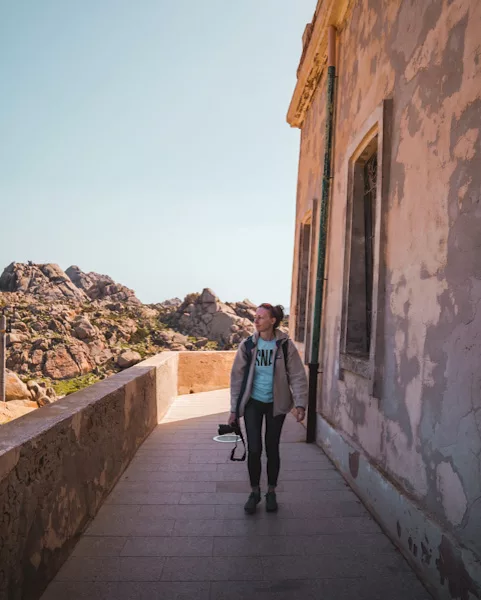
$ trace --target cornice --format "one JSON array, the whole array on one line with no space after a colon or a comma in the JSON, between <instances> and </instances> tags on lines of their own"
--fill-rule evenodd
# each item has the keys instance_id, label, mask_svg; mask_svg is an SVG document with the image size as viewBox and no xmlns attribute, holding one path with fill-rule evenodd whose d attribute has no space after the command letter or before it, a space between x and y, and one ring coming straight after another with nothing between
<instances>
[{"instance_id":1,"label":"cornice","mask_svg":"<svg viewBox=\"0 0 481 600\"><path fill-rule=\"evenodd\" d=\"M298 72L297 82L289 108L286 121L293 127L302 128L306 113L310 106L318 83L326 64L327 52L328 26L333 25L339 29L343 26L350 0L318 0L309 41L306 48L304 48Z\"/></svg>"}]
</instances>

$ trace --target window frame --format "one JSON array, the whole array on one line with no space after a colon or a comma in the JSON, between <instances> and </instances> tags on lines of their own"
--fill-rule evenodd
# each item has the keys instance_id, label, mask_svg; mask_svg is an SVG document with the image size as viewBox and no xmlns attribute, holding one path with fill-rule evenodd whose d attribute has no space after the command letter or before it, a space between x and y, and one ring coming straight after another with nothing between
<instances>
[{"instance_id":1,"label":"window frame","mask_svg":"<svg viewBox=\"0 0 481 600\"><path fill-rule=\"evenodd\" d=\"M380 283L383 279L385 270L384 263L381 259L385 233L383 204L388 192L389 179L388 168L390 157L389 146L392 100L384 100L365 122L346 152L347 190L345 248L343 282L342 311L340 333L339 372L339 379L344 380L344 371L350 372L367 380L370 394L379 397L379 389L382 377L382 363L381 359L383 342L383 302L384 298L383 287ZM369 356L364 357L347 352L347 329L349 298L349 286L351 263L352 233L352 220L355 195L357 194L355 173L359 167L362 155L372 144L377 136L377 180L375 204L372 288L372 298L371 333L369 347Z\"/></svg>"},{"instance_id":2,"label":"window frame","mask_svg":"<svg viewBox=\"0 0 481 600\"><path fill-rule=\"evenodd\" d=\"M294 338L295 342L306 345L306 336L308 329L308 321L310 288L311 260L313 233L313 227L311 210L302 220L299 225L298 263L296 304L295 325L294 330L295 334ZM303 292L303 282L305 285L305 291L303 301L301 303ZM300 335L300 330L302 326L302 338ZM308 228L308 235L305 234Z\"/></svg>"}]
</instances>

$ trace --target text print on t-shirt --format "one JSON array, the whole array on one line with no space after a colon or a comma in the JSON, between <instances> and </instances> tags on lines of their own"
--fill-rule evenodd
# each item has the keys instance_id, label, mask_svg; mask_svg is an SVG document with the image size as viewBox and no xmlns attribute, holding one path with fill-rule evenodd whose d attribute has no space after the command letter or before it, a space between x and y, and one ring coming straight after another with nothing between
<instances>
[{"instance_id":1,"label":"text print on t-shirt","mask_svg":"<svg viewBox=\"0 0 481 600\"><path fill-rule=\"evenodd\" d=\"M256 361L256 365L259 366L271 366L272 364L273 355L274 351L273 349L258 349L257 354Z\"/></svg>"}]
</instances>

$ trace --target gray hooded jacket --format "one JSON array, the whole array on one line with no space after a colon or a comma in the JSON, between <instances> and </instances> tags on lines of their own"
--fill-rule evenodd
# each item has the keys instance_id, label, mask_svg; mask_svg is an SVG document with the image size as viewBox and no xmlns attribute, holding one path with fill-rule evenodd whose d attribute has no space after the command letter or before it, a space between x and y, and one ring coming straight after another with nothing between
<instances>
[{"instance_id":1,"label":"gray hooded jacket","mask_svg":"<svg viewBox=\"0 0 481 600\"><path fill-rule=\"evenodd\" d=\"M305 369L297 348L285 333L275 330L276 350L274 363L273 390L274 416L281 414L287 414L294 406L306 408L307 404L308 387ZM247 381L245 389L240 402L239 416L243 416L245 407L250 397L253 385L257 350L257 343L260 335L256 332L253 336L254 346L250 352L250 356L246 356L246 339L240 344L232 367L230 384L231 396L231 412L235 413L246 371L248 369ZM283 344L287 344L287 355L284 361ZM287 362L287 373L285 367Z\"/></svg>"}]
</instances>

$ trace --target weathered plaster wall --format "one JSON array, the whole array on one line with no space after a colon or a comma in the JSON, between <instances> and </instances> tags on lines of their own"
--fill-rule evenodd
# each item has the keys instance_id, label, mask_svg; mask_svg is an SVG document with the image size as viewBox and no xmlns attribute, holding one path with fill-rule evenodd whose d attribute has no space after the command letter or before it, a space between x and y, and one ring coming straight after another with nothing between
<instances>
[{"instance_id":1,"label":"weathered plaster wall","mask_svg":"<svg viewBox=\"0 0 481 600\"><path fill-rule=\"evenodd\" d=\"M297 306L299 262L300 226L308 216L315 217L311 227L311 248L318 248L318 206L320 199L323 168L325 114L324 90L325 77L323 77L315 93L311 109L308 113L301 132L301 139L298 172L298 178L296 202L296 225L290 311L290 335L295 340L295 326L297 314ZM317 263L315 253L311 252L311 259L309 269L309 300L311 307L314 300ZM296 343L302 357L304 355L304 345L301 341ZM308 344L312 333L309 324L306 328Z\"/></svg>"},{"instance_id":2,"label":"weathered plaster wall","mask_svg":"<svg viewBox=\"0 0 481 600\"><path fill-rule=\"evenodd\" d=\"M178 393L181 394L197 393L219 389L224 389L230 387L230 375L234 358L236 353L234 351L214 352L184 352L179 354L179 366Z\"/></svg>"},{"instance_id":3,"label":"weathered plaster wall","mask_svg":"<svg viewBox=\"0 0 481 600\"><path fill-rule=\"evenodd\" d=\"M323 418L318 418L318 433L325 451L369 509L373 513L384 530L404 553L411 565L437 600L450 600L457 598L472 600L477 597L477 582L481 582L481 563L474 552L462 546L425 512L422 507L397 489L396 485L389 481L380 470L370 462L362 451L351 442L337 429L333 427Z\"/></svg>"},{"instance_id":4,"label":"weathered plaster wall","mask_svg":"<svg viewBox=\"0 0 481 600\"><path fill-rule=\"evenodd\" d=\"M328 274L323 356L322 413L328 421L351 438L379 469L467 548L481 556L481 372L478 361L481 354L481 252L481 3L477 0L430 0L422 3L405 0L356 0L338 37L339 47L333 189L329 227ZM377 398L369 395L369 382L347 370L342 381L339 376L340 331L343 290L347 186L347 150L375 109L387 98L392 98L390 161L384 174L389 178L388 192L382 199L383 220L382 285L385 291L383 312L384 341L376 346L384 369ZM321 81L303 127L296 219L300 221L309 202L320 194L325 87ZM453 597L468 598L466 589Z\"/></svg>"}]
</instances>

